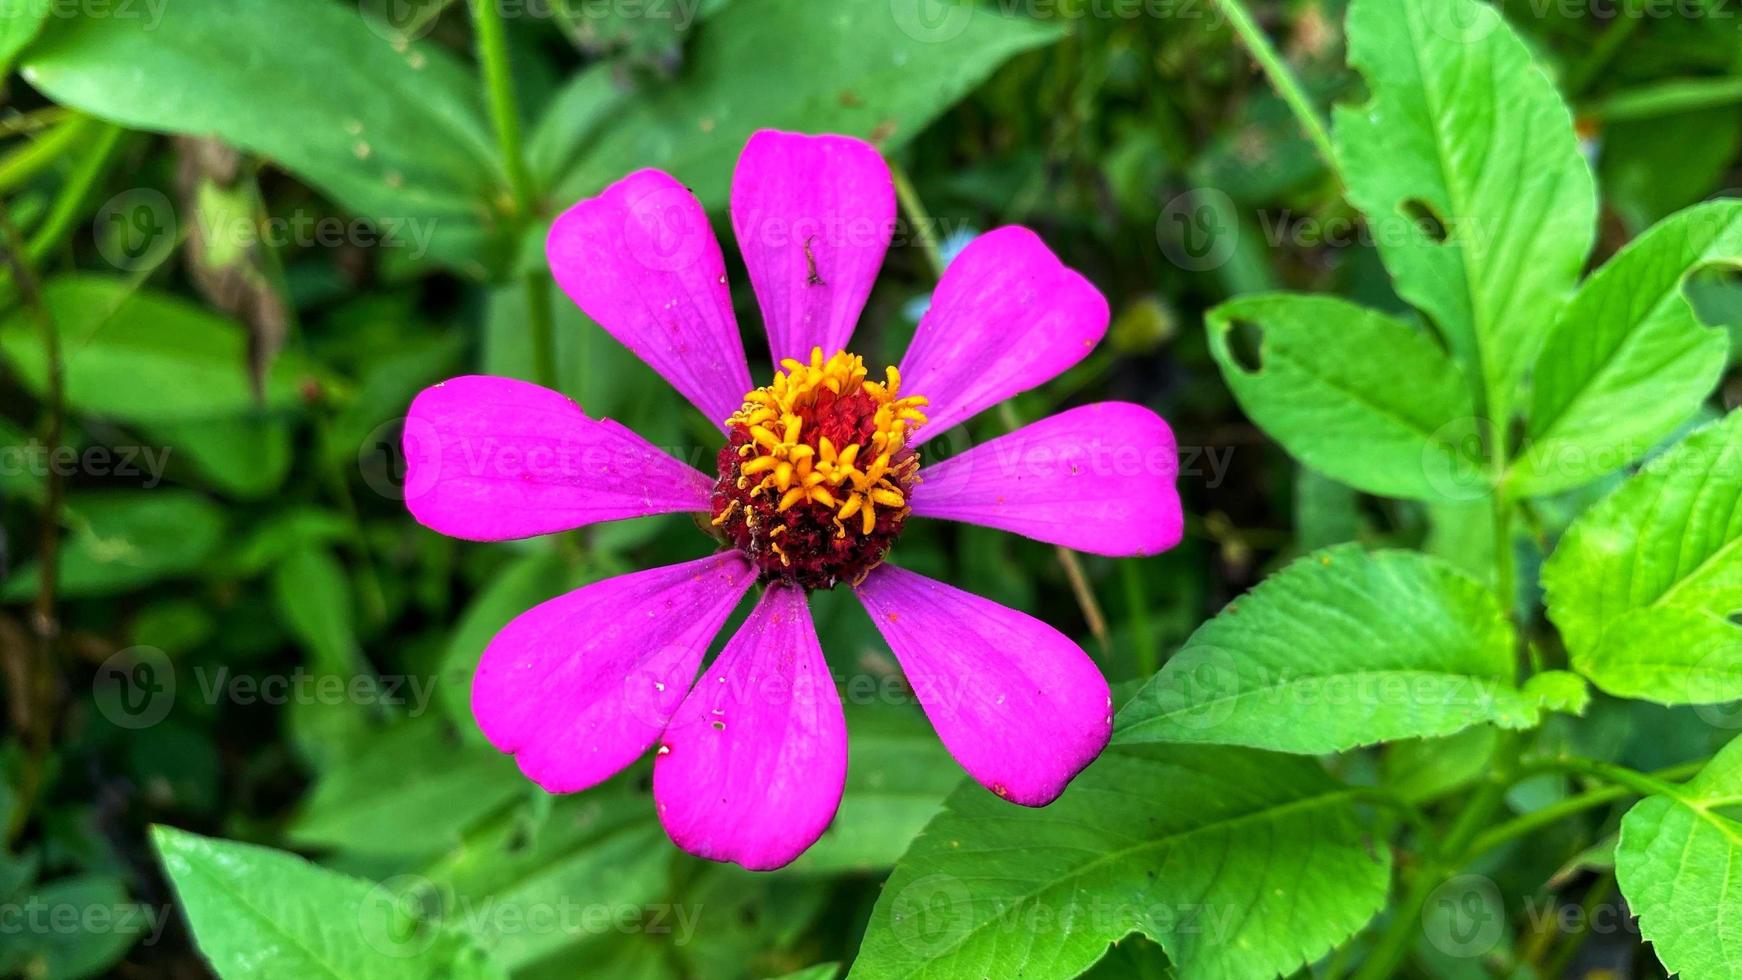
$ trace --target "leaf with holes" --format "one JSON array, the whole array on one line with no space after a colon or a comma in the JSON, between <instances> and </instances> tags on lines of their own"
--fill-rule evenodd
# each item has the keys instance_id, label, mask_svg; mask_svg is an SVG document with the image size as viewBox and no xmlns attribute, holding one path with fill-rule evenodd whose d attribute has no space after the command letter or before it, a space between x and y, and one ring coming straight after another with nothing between
<instances>
[{"instance_id":1,"label":"leaf with holes","mask_svg":"<svg viewBox=\"0 0 1742 980\"><path fill-rule=\"evenodd\" d=\"M1548 614L1562 634L1574 667L1610 694L1670 704L1713 703L1742 698L1742 629L1734 620L1742 610L1742 413L1702 428L1644 468L1572 525L1543 569Z\"/></svg>"},{"instance_id":2,"label":"leaf with holes","mask_svg":"<svg viewBox=\"0 0 1742 980\"><path fill-rule=\"evenodd\" d=\"M1635 461L1693 415L1712 390L1726 362L1730 342L1724 328L1703 326L1682 289L1698 269L1715 265L1742 267L1742 201L1726 200L1690 208L1669 217L1633 241L1588 279L1551 330L1534 370L1526 443L1508 480L1522 494L1547 494L1582 484Z\"/></svg>"},{"instance_id":3,"label":"leaf with holes","mask_svg":"<svg viewBox=\"0 0 1742 980\"><path fill-rule=\"evenodd\" d=\"M1593 177L1579 152L1571 115L1549 79L1495 8L1472 0L1353 0L1346 23L1350 61L1363 75L1373 98L1364 105L1336 110L1335 139L1351 201L1364 212L1399 293L1436 323L1471 380L1481 386L1490 417L1508 419L1511 400L1549 325L1573 287L1593 241L1596 206Z\"/></svg>"},{"instance_id":4,"label":"leaf with holes","mask_svg":"<svg viewBox=\"0 0 1742 980\"><path fill-rule=\"evenodd\" d=\"M247 844L203 837L164 826L153 827L151 837L199 947L217 975L228 977L342 977L352 980L443 978L447 980L481 980L505 976L500 969L464 937L438 923L415 918L416 901L385 883L381 885L322 869L295 855Z\"/></svg>"},{"instance_id":5,"label":"leaf with holes","mask_svg":"<svg viewBox=\"0 0 1742 980\"><path fill-rule=\"evenodd\" d=\"M1742 746L1740 739L1730 743L1692 780L1669 794L1654 795L1637 803L1624 817L1614 859L1617 880L1631 908L1638 914L1641 934L1652 943L1666 971L1687 980L1724 980L1742 975L1742 919L1735 916L1735 893L1742 890Z\"/></svg>"},{"instance_id":6,"label":"leaf with holes","mask_svg":"<svg viewBox=\"0 0 1742 980\"><path fill-rule=\"evenodd\" d=\"M1015 809L974 784L960 789L898 865L877 902L849 979L988 977L1062 978L1076 976L1102 958L1110 943L1136 931L1164 946L1183 980L1289 975L1359 930L1384 904L1389 878L1390 850L1371 846L1351 804L1351 789L1329 778L1313 760L1228 748L1143 746L1112 749L1082 774L1058 801L1040 811Z\"/></svg>"},{"instance_id":7,"label":"leaf with holes","mask_svg":"<svg viewBox=\"0 0 1742 980\"><path fill-rule=\"evenodd\" d=\"M1386 740L1444 736L1483 722L1520 729L1536 724L1543 709L1582 711L1582 684L1566 673L1544 673L1522 688L1516 684L1515 636L1491 590L1451 566L1413 551L1367 552L1352 544L1306 556L1274 575L1197 630L1182 650L1117 713L1114 741L1233 744L1306 754L1329 753Z\"/></svg>"},{"instance_id":8,"label":"leaf with holes","mask_svg":"<svg viewBox=\"0 0 1742 980\"><path fill-rule=\"evenodd\" d=\"M1459 369L1427 334L1407 323L1331 296L1271 294L1237 298L1212 309L1206 320L1211 350L1244 412L1303 463L1355 488L1378 494L1419 499L1466 499L1487 493L1471 397ZM1243 347L1256 332L1256 350Z\"/></svg>"}]
</instances>

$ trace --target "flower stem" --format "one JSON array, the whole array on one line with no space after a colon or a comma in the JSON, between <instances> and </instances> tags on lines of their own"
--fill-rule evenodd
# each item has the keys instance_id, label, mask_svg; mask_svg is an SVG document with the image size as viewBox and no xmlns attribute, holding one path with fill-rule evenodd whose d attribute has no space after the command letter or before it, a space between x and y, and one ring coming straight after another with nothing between
<instances>
[{"instance_id":1,"label":"flower stem","mask_svg":"<svg viewBox=\"0 0 1742 980\"><path fill-rule=\"evenodd\" d=\"M1628 785L1606 780L1607 785L1561 800L1537 810L1522 815L1489 830L1474 839L1467 850L1466 858L1473 858L1544 827L1582 812L1626 798L1643 795L1640 790L1647 784L1636 781L1636 785ZM1641 780L1663 781L1684 779L1696 773L1706 764L1706 760L1697 760L1650 775L1634 774ZM1525 772L1537 769L1563 770L1570 767L1568 760L1552 760L1542 764L1534 764L1524 767ZM1589 774L1582 767L1575 770Z\"/></svg>"},{"instance_id":2,"label":"flower stem","mask_svg":"<svg viewBox=\"0 0 1742 980\"><path fill-rule=\"evenodd\" d=\"M942 279L946 266L936 234L936 226L904 170L891 161L890 170L901 210L906 213L908 220L914 227L913 237L926 256L935 278Z\"/></svg>"},{"instance_id":3,"label":"flower stem","mask_svg":"<svg viewBox=\"0 0 1742 980\"><path fill-rule=\"evenodd\" d=\"M1338 172L1337 158L1328 129L1298 79L1278 54L1273 45L1253 19L1240 0L1213 0L1269 79L1272 85L1293 113L1320 156L1334 173Z\"/></svg>"},{"instance_id":4,"label":"flower stem","mask_svg":"<svg viewBox=\"0 0 1742 980\"><path fill-rule=\"evenodd\" d=\"M490 116L494 127L505 172L518 214L524 219L532 210L533 192L522 149L520 118L507 51L503 21L495 0L472 0L471 9Z\"/></svg>"},{"instance_id":5,"label":"flower stem","mask_svg":"<svg viewBox=\"0 0 1742 980\"><path fill-rule=\"evenodd\" d=\"M519 229L523 232L537 219L538 197L524 157L519 109L508 57L503 20L496 0L472 0L471 9L489 110L498 143ZM555 366L554 324L544 273L530 272L522 280L526 301L533 379L544 387L557 388L558 381Z\"/></svg>"}]
</instances>

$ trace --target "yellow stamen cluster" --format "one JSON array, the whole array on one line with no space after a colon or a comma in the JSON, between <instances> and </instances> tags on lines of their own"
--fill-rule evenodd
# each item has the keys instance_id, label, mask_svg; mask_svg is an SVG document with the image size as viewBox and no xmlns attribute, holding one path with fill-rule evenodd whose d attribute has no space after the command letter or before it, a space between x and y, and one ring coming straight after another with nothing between
<instances>
[{"instance_id":1,"label":"yellow stamen cluster","mask_svg":"<svg viewBox=\"0 0 1742 980\"><path fill-rule=\"evenodd\" d=\"M839 352L825 360L821 348L813 348L809 364L786 358L769 386L749 392L742 408L727 421L729 426L743 426L751 439L737 450L740 457L738 487L750 495L779 494L776 510L782 513L807 500L833 509L838 538L846 534L846 522L857 516L863 533L869 535L876 524L877 507L906 508L904 486L911 486L919 460L911 453L897 461L912 431L927 420L919 409L927 403L923 396L901 396L898 369L889 366L885 382L869 381L862 357ZM872 411L868 437L839 446L822 432L806 430L827 428L817 420L833 406L865 402L857 394L867 395ZM731 508L713 519L716 526L731 518Z\"/></svg>"}]
</instances>

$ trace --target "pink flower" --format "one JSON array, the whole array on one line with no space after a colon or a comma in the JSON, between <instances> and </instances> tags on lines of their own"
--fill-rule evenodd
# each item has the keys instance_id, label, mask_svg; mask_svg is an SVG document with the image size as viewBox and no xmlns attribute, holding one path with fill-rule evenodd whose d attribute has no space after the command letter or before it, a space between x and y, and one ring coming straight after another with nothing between
<instances>
[{"instance_id":1,"label":"pink flower","mask_svg":"<svg viewBox=\"0 0 1742 980\"><path fill-rule=\"evenodd\" d=\"M1178 543L1182 527L1174 437L1164 420L1137 404L1101 403L1069 410L925 468L925 440L1076 365L1106 333L1109 307L1099 292L1026 229L1006 226L976 238L948 268L900 366L877 377L845 350L889 243L897 211L890 173L876 150L856 139L762 131L750 138L735 173L730 212L780 370L771 386L754 387L729 297L722 252L695 197L665 172L636 171L558 218L547 243L554 278L588 315L661 374L723 431L718 475L704 475L611 420L591 419L565 395L511 378L459 377L417 396L406 423L407 507L427 528L468 540L506 540L643 515L692 512L720 538L711 556L598 582L541 604L513 620L484 650L473 684L473 710L484 734L548 792L578 792L611 777L657 744L653 790L663 826L686 851L754 869L776 869L802 854L833 821L848 765L843 712L806 605L809 590L843 584L853 589L892 649L946 747L972 776L999 796L1030 807L1049 804L1109 741L1112 710L1108 685L1082 649L1044 622L883 561L909 516L970 522L1101 555L1152 555ZM752 614L692 688L710 642L754 583L765 586Z\"/></svg>"}]
</instances>

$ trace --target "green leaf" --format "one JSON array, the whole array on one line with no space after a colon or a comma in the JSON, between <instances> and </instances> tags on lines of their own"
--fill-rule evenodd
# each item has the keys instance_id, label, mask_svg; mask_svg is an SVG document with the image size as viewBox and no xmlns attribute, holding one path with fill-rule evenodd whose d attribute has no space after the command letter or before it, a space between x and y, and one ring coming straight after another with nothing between
<instances>
[{"instance_id":1,"label":"green leaf","mask_svg":"<svg viewBox=\"0 0 1742 980\"><path fill-rule=\"evenodd\" d=\"M180 0L161 5L161 17L83 17L60 22L32 47L23 69L25 79L55 101L133 129L211 136L268 158L398 239L412 240L411 231L430 232L430 257L480 274L504 256L496 205L505 196L475 77L448 53L432 45L388 39L393 32L364 20L355 8L322 0Z\"/></svg>"},{"instance_id":2,"label":"green leaf","mask_svg":"<svg viewBox=\"0 0 1742 980\"><path fill-rule=\"evenodd\" d=\"M510 819L471 839L429 874L455 914L455 921L500 963L519 974L527 967L568 957L577 946L588 948L615 938L614 914L626 908L642 914L652 907L664 907L663 926L686 942L698 911L681 896L669 899L666 892L678 852L666 839L645 791L621 792L629 786L621 781L578 795L559 799L541 823ZM515 923L536 921L567 909L569 917L564 929L517 928ZM673 921L681 911L685 921Z\"/></svg>"},{"instance_id":3,"label":"green leaf","mask_svg":"<svg viewBox=\"0 0 1742 980\"><path fill-rule=\"evenodd\" d=\"M1303 463L1355 488L1382 495L1423 499L1462 499L1487 493L1487 480L1469 449L1475 445L1474 406L1460 371L1428 335L1407 323L1330 296L1271 294L1238 298L1214 308L1206 318L1211 350L1245 413Z\"/></svg>"},{"instance_id":4,"label":"green leaf","mask_svg":"<svg viewBox=\"0 0 1742 980\"><path fill-rule=\"evenodd\" d=\"M0 79L8 74L16 57L35 39L50 11L52 0L0 0Z\"/></svg>"},{"instance_id":5,"label":"green leaf","mask_svg":"<svg viewBox=\"0 0 1742 980\"><path fill-rule=\"evenodd\" d=\"M1115 741L1231 744L1308 754L1334 752L1379 741L1448 735L1481 722L1522 729L1536 724L1544 701L1563 706L1573 699L1565 675L1552 675L1543 688L1517 688L1513 632L1491 590L1451 566L1413 551L1368 552L1347 544L1304 557L1271 577L1198 629L1180 652L1116 715Z\"/></svg>"},{"instance_id":6,"label":"green leaf","mask_svg":"<svg viewBox=\"0 0 1742 980\"><path fill-rule=\"evenodd\" d=\"M152 839L200 949L218 975L232 978L274 976L354 980L436 978L494 978L505 974L462 936L416 918L413 905L392 888L318 868L294 855L252 845L207 838L163 826L152 827Z\"/></svg>"},{"instance_id":7,"label":"green leaf","mask_svg":"<svg viewBox=\"0 0 1742 980\"><path fill-rule=\"evenodd\" d=\"M6 905L12 918L5 943L0 943L0 973L37 980L76 980L105 975L137 942L158 940L168 909L130 902L121 880L107 875L82 874L33 887L27 899ZM75 910L79 914L69 921L61 910Z\"/></svg>"},{"instance_id":8,"label":"green leaf","mask_svg":"<svg viewBox=\"0 0 1742 980\"><path fill-rule=\"evenodd\" d=\"M294 845L361 853L421 857L458 845L461 832L530 788L509 758L492 749L456 743L436 717L415 715L411 720L353 747L353 755L323 772L286 832L286 839ZM404 700L407 711L420 713L427 704L428 687L398 688L381 689L383 696ZM429 684L428 678L411 677L408 686Z\"/></svg>"},{"instance_id":9,"label":"green leaf","mask_svg":"<svg viewBox=\"0 0 1742 980\"><path fill-rule=\"evenodd\" d=\"M961 769L947 753L928 722L916 711L885 708L848 708L849 758L846 787L836 818L818 842L788 867L790 872L805 874L882 871L894 865L926 824L942 808L944 800L963 780ZM855 675L847 684L870 679L865 675Z\"/></svg>"},{"instance_id":10,"label":"green leaf","mask_svg":"<svg viewBox=\"0 0 1742 980\"><path fill-rule=\"evenodd\" d=\"M1714 703L1742 698L1742 630L1733 619L1742 609L1742 442L1742 413L1733 413L1720 422L1703 427L1645 467L1573 524L1543 569L1548 614L1562 634L1573 666L1610 694L1667 704Z\"/></svg>"},{"instance_id":11,"label":"green leaf","mask_svg":"<svg viewBox=\"0 0 1742 980\"><path fill-rule=\"evenodd\" d=\"M835 963L825 963L810 967L785 975L777 980L833 980L840 974L840 965Z\"/></svg>"},{"instance_id":12,"label":"green leaf","mask_svg":"<svg viewBox=\"0 0 1742 980\"><path fill-rule=\"evenodd\" d=\"M1054 41L1061 35L1057 28L1020 16L1004 16L975 4L952 4L929 0L894 5L819 4L808 0L737 0L698 30L683 73L674 83L651 89L594 128L578 132L567 119L552 117L542 126L562 127L572 135L565 154L537 135L533 142L548 145L535 156L551 167L556 201L567 204L641 167L660 167L680 178L711 208L725 203L735 162L749 134L761 128L840 133L873 139L887 151L903 144L1013 55ZM583 75L573 83L597 91L602 81ZM557 107L573 103L559 95Z\"/></svg>"},{"instance_id":13,"label":"green leaf","mask_svg":"<svg viewBox=\"0 0 1742 980\"><path fill-rule=\"evenodd\" d=\"M156 421L135 423L144 440L160 444L156 451L167 454L172 464L186 461L193 475L218 491L241 499L256 500L270 496L281 486L291 467L290 427L282 420L249 416L192 421Z\"/></svg>"},{"instance_id":14,"label":"green leaf","mask_svg":"<svg viewBox=\"0 0 1742 980\"><path fill-rule=\"evenodd\" d=\"M60 552L57 593L64 598L110 595L139 588L162 579L195 574L221 541L225 522L223 511L203 497L190 491L161 489L146 491L104 491L69 495L67 506L71 531ZM14 602L34 593L39 574L36 564L18 569L0 588L0 597Z\"/></svg>"},{"instance_id":15,"label":"green leaf","mask_svg":"<svg viewBox=\"0 0 1742 980\"><path fill-rule=\"evenodd\" d=\"M44 301L57 326L62 352L68 404L77 412L131 422L199 422L297 406L309 367L295 357L279 357L266 380L263 403L257 399L248 379L246 335L240 326L183 299L136 288L125 279L88 275L68 275L49 282L44 290ZM27 388L40 397L47 391L47 362L38 326L21 311L0 325L0 348Z\"/></svg>"},{"instance_id":16,"label":"green leaf","mask_svg":"<svg viewBox=\"0 0 1742 980\"><path fill-rule=\"evenodd\" d=\"M1240 749L1152 746L1109 750L1056 802L1041 810L1016 809L977 786L963 786L921 836L883 888L849 978L1074 977L1101 958L1109 943L1137 930L1159 942L1185 980L1290 975L1360 929L1384 904L1389 878L1389 850L1366 842L1347 788L1327 777L1315 762Z\"/></svg>"},{"instance_id":17,"label":"green leaf","mask_svg":"<svg viewBox=\"0 0 1742 980\"><path fill-rule=\"evenodd\" d=\"M1632 910L1638 915L1641 934L1652 943L1666 971L1688 980L1718 980L1742 975L1742 921L1734 917L1735 895L1742 884L1742 824L1736 817L1742 803L1742 738L1730 743L1692 780L1669 794L1652 796L1637 803L1624 817L1615 854L1617 881Z\"/></svg>"},{"instance_id":18,"label":"green leaf","mask_svg":"<svg viewBox=\"0 0 1742 980\"><path fill-rule=\"evenodd\" d=\"M1593 240L1596 208L1593 178L1578 148L1571 115L1550 81L1496 9L1473 0L1353 0L1346 23L1350 62L1364 77L1373 98L1363 106L1337 108L1335 138L1350 200L1365 213L1399 294L1429 316L1472 381L1481 385L1489 417L1508 420L1513 395L1556 313L1575 284Z\"/></svg>"},{"instance_id":19,"label":"green leaf","mask_svg":"<svg viewBox=\"0 0 1742 980\"><path fill-rule=\"evenodd\" d=\"M492 577L487 585L472 601L449 632L445 652L439 666L438 695L445 713L462 733L476 744L487 744L472 717L470 694L473 676L484 649L495 634L521 613L578 585L569 563L558 552L542 549L514 560Z\"/></svg>"},{"instance_id":20,"label":"green leaf","mask_svg":"<svg viewBox=\"0 0 1742 980\"><path fill-rule=\"evenodd\" d=\"M364 662L355 634L350 583L343 567L328 551L316 546L303 546L291 550L273 570L271 586L273 597L282 618L308 652L307 665L313 673L347 678L355 675Z\"/></svg>"},{"instance_id":21,"label":"green leaf","mask_svg":"<svg viewBox=\"0 0 1742 980\"><path fill-rule=\"evenodd\" d=\"M1742 201L1726 200L1690 208L1669 217L1634 240L1589 278L1552 328L1534 370L1526 442L1508 479L1520 493L1538 495L1571 488L1636 461L1696 412L1712 390L1726 363L1730 341L1724 328L1703 326L1682 289L1690 275L1711 265L1742 266Z\"/></svg>"}]
</instances>

